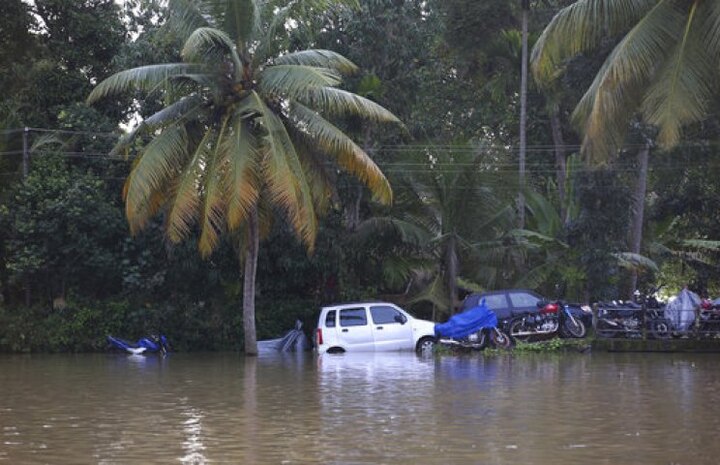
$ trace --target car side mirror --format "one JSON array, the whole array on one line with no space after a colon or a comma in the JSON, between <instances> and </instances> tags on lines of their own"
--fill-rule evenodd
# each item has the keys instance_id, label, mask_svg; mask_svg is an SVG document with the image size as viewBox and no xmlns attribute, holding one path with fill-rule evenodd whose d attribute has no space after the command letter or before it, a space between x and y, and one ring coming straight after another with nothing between
<instances>
[{"instance_id":1,"label":"car side mirror","mask_svg":"<svg viewBox=\"0 0 720 465\"><path fill-rule=\"evenodd\" d=\"M404 325L407 321L407 319L404 315L400 314L396 314L394 318L396 322L397 322Z\"/></svg>"}]
</instances>

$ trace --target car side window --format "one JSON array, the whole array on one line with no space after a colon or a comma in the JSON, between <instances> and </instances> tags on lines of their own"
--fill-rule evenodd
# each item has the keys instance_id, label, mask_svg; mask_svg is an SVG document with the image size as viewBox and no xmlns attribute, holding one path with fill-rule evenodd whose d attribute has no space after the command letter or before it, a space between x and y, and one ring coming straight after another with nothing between
<instances>
[{"instance_id":1,"label":"car side window","mask_svg":"<svg viewBox=\"0 0 720 465\"><path fill-rule=\"evenodd\" d=\"M328 328L337 326L336 325L336 310L332 310L327 313L325 321L325 327L329 327Z\"/></svg>"},{"instance_id":2,"label":"car side window","mask_svg":"<svg viewBox=\"0 0 720 465\"><path fill-rule=\"evenodd\" d=\"M353 308L349 309L344 309L340 310L340 326L344 327L353 326L362 326L367 325L367 317L365 308Z\"/></svg>"},{"instance_id":3,"label":"car side window","mask_svg":"<svg viewBox=\"0 0 720 465\"><path fill-rule=\"evenodd\" d=\"M401 312L394 308L389 306L372 306L370 308L372 319L374 324L394 324L392 323L400 324L404 317Z\"/></svg>"},{"instance_id":4,"label":"car side window","mask_svg":"<svg viewBox=\"0 0 720 465\"><path fill-rule=\"evenodd\" d=\"M509 308L508 307L507 301L504 294L496 294L494 295L489 295L484 297L486 302L487 307L491 310L497 310Z\"/></svg>"},{"instance_id":5,"label":"car side window","mask_svg":"<svg viewBox=\"0 0 720 465\"><path fill-rule=\"evenodd\" d=\"M537 305L538 299L537 297L531 294L525 293L510 293L509 296L512 303L513 307L534 307Z\"/></svg>"}]
</instances>

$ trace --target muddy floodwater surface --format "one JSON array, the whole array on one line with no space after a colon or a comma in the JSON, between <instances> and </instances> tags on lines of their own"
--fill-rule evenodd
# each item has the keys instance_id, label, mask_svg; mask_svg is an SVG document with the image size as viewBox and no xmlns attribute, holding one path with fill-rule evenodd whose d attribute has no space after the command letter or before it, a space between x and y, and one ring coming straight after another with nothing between
<instances>
[{"instance_id":1,"label":"muddy floodwater surface","mask_svg":"<svg viewBox=\"0 0 720 465\"><path fill-rule=\"evenodd\" d=\"M0 464L255 464L527 464L698 465L720 463L720 354L525 354L496 356L420 357L410 353L325 355L306 353L246 358L238 354L172 354L166 358L109 354L0 356Z\"/></svg>"}]
</instances>

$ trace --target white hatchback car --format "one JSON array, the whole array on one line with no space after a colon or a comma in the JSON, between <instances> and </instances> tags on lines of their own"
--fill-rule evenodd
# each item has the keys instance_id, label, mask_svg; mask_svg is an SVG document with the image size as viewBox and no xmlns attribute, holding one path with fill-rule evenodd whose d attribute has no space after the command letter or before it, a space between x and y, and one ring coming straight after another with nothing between
<instances>
[{"instance_id":1,"label":"white hatchback car","mask_svg":"<svg viewBox=\"0 0 720 465\"><path fill-rule=\"evenodd\" d=\"M332 353L351 351L380 351L413 350L420 352L431 350L436 340L434 329L436 323L415 318L394 304L385 302L363 302L341 304L322 307L315 335L315 346L319 354L327 352Z\"/></svg>"}]
</instances>

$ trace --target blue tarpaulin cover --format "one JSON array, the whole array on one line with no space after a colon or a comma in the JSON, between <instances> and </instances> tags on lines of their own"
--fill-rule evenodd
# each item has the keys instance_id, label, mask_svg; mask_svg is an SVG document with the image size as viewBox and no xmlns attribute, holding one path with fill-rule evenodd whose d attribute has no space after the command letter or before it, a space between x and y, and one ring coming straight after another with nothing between
<instances>
[{"instance_id":1,"label":"blue tarpaulin cover","mask_svg":"<svg viewBox=\"0 0 720 465\"><path fill-rule=\"evenodd\" d=\"M461 313L452 316L447 322L435 325L435 334L442 337L463 338L483 328L493 328L497 326L497 318L494 312L487 307L484 298L479 305L472 307Z\"/></svg>"}]
</instances>

